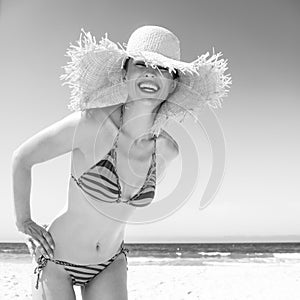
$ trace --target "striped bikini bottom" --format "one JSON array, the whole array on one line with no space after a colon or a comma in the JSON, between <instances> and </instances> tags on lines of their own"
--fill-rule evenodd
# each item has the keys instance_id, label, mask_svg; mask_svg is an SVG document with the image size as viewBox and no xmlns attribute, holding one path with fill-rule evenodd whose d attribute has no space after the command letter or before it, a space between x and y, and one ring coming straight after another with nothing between
<instances>
[{"instance_id":1,"label":"striped bikini bottom","mask_svg":"<svg viewBox=\"0 0 300 300\"><path fill-rule=\"evenodd\" d=\"M103 263L97 264L79 265L71 263L64 261L47 258L42 255L38 258L37 262L38 266L34 270L34 274L37 274L37 278L35 288L38 289L39 280L40 278L40 274L47 263L47 261L51 261L57 264L65 266L64 268L70 276L73 284L74 285L84 286L95 277L99 274L117 258L121 253L125 254L126 261L128 264L127 257L128 249L124 247L124 242L123 240L118 251L114 256L107 261Z\"/></svg>"}]
</instances>

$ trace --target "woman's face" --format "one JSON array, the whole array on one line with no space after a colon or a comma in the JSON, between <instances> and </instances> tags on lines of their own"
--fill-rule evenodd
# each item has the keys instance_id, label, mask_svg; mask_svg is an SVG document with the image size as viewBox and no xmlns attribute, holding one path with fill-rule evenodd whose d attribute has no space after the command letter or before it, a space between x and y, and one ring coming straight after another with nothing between
<instances>
[{"instance_id":1,"label":"woman's face","mask_svg":"<svg viewBox=\"0 0 300 300\"><path fill-rule=\"evenodd\" d=\"M149 66L147 68L143 60L129 59L127 68L126 79L128 90L130 100L136 100L148 98L162 100L166 100L169 94L173 92L176 87L176 80L173 80L173 77L170 73L167 68L159 67L155 69Z\"/></svg>"}]
</instances>

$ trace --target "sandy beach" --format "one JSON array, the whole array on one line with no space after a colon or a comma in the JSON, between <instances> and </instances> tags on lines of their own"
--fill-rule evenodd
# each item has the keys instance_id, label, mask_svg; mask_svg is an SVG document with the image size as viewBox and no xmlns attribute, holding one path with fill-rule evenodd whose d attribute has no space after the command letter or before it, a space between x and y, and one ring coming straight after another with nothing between
<instances>
[{"instance_id":1,"label":"sandy beach","mask_svg":"<svg viewBox=\"0 0 300 300\"><path fill-rule=\"evenodd\" d=\"M300 299L300 263L278 263L274 264L258 263L225 263L204 266L202 265L137 265L129 256L128 265L128 291L130 300L141 299L177 299L234 300L254 299L257 300L295 300ZM6 300L15 299L27 300L31 299L31 288L30 275L32 271L32 266L29 258L24 257L17 260L11 260L7 259L0 262L0 299ZM81 299L79 287L75 287L77 299Z\"/></svg>"}]
</instances>

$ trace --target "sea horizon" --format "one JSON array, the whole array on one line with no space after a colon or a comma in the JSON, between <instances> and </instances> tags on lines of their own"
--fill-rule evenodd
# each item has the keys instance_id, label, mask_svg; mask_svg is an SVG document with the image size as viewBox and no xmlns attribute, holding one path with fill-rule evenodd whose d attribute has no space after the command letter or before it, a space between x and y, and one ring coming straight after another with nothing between
<instances>
[{"instance_id":1,"label":"sea horizon","mask_svg":"<svg viewBox=\"0 0 300 300\"><path fill-rule=\"evenodd\" d=\"M300 262L300 243L288 242L264 242L256 243L252 242L226 243L140 243L129 243L125 242L125 246L129 249L129 256L133 258L158 259L197 259L201 262L207 262L208 259L226 262L231 261L247 262L252 261L264 262L284 259L285 260L291 259L294 261ZM20 255L25 257L30 255L27 245L23 242L0 242L0 259L11 259L18 258Z\"/></svg>"}]
</instances>

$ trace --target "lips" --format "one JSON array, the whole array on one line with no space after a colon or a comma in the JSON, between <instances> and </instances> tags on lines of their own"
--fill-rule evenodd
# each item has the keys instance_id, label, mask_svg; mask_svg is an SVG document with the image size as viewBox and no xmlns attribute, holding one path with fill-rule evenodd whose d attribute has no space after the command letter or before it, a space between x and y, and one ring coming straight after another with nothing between
<instances>
[{"instance_id":1,"label":"lips","mask_svg":"<svg viewBox=\"0 0 300 300\"><path fill-rule=\"evenodd\" d=\"M138 86L142 91L149 92L157 92L160 88L157 84L151 81L152 82L148 81L144 81L140 83L139 82Z\"/></svg>"}]
</instances>

